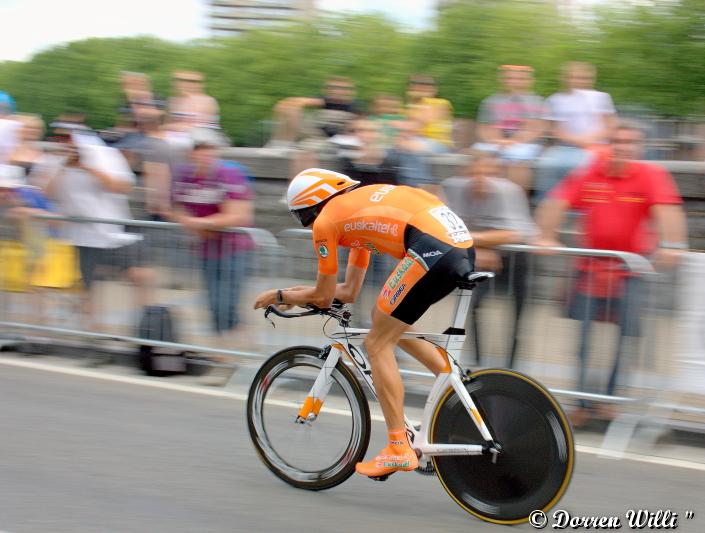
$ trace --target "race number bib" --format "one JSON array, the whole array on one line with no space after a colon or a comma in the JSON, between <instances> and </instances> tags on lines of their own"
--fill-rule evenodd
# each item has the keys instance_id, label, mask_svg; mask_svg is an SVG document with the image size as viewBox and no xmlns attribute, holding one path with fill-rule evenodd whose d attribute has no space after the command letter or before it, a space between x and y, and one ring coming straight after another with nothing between
<instances>
[{"instance_id":1,"label":"race number bib","mask_svg":"<svg viewBox=\"0 0 705 533\"><path fill-rule=\"evenodd\" d=\"M471 240L471 236L464 222L451 210L446 206L440 206L429 210L429 213L442 224L453 243L463 243Z\"/></svg>"}]
</instances>

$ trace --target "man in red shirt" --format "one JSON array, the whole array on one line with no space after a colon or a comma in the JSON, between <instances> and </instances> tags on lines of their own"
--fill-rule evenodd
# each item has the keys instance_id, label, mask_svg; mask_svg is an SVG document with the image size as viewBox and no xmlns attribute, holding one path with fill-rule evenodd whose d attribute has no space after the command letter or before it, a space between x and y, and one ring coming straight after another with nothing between
<instances>
[{"instance_id":1,"label":"man in red shirt","mask_svg":"<svg viewBox=\"0 0 705 533\"><path fill-rule=\"evenodd\" d=\"M621 121L612 134L610 150L587 166L571 174L550 193L549 198L539 206L536 215L540 236L536 244L543 246L560 246L555 234L567 209L583 212L582 247L615 250L653 256L655 267L666 268L675 266L681 253L687 246L686 220L681 199L673 179L666 170L656 165L636 160L641 156L644 134L639 125L631 121ZM620 330L612 371L606 393L613 394L617 381L622 350L625 337L637 337L639 327L639 298L643 291L638 286L639 280L621 268L621 261L610 258L584 258L577 263L579 274L570 317L582 320L579 348L580 363L578 380L580 391L584 388L586 372L590 323L598 315L610 310L615 311ZM583 424L588 413L584 406L574 412L573 421L576 426ZM654 222L658 235L651 229Z\"/></svg>"}]
</instances>

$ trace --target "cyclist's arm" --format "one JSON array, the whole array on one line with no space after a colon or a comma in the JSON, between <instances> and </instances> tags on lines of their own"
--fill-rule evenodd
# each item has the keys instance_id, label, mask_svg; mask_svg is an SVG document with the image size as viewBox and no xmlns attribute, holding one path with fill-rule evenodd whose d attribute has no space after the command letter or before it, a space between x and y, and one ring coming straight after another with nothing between
<instances>
[{"instance_id":1,"label":"cyclist's arm","mask_svg":"<svg viewBox=\"0 0 705 533\"><path fill-rule=\"evenodd\" d=\"M362 288L366 272L366 268L361 268L354 265L348 264L344 283L337 284L335 294L335 298L336 298L344 303L352 303L356 301Z\"/></svg>"},{"instance_id":2,"label":"cyclist's arm","mask_svg":"<svg viewBox=\"0 0 705 533\"><path fill-rule=\"evenodd\" d=\"M371 251L361 248L352 248L349 253L345 278L344 282L336 286L335 297L339 300L345 303L351 303L355 301L359 295L369 263Z\"/></svg>"},{"instance_id":3,"label":"cyclist's arm","mask_svg":"<svg viewBox=\"0 0 705 533\"><path fill-rule=\"evenodd\" d=\"M279 289L270 289L258 295L253 306L254 309L264 308L270 305L275 305L283 303L287 305L297 305L304 306L307 304L312 304L321 308L329 308L335 296L337 277L335 274L323 274L319 273L316 286L299 286L289 289L281 289L283 302L278 300L278 293Z\"/></svg>"},{"instance_id":4,"label":"cyclist's arm","mask_svg":"<svg viewBox=\"0 0 705 533\"><path fill-rule=\"evenodd\" d=\"M323 274L319 273L318 276L316 286L302 287L298 287L294 290L282 289L282 298L285 304L296 305L301 305L312 304L320 308L329 308L336 294L337 275L333 274Z\"/></svg>"},{"instance_id":5,"label":"cyclist's arm","mask_svg":"<svg viewBox=\"0 0 705 533\"><path fill-rule=\"evenodd\" d=\"M342 283L338 283L335 287L334 297L344 303L353 303L357 298L362 288L366 272L366 267L361 267L349 263L347 267L345 281ZM316 295L316 287L308 286L294 286L282 290L285 302L289 305L299 305L299 302ZM312 303L316 304L309 300L303 303ZM305 296L299 297L302 293Z\"/></svg>"}]
</instances>

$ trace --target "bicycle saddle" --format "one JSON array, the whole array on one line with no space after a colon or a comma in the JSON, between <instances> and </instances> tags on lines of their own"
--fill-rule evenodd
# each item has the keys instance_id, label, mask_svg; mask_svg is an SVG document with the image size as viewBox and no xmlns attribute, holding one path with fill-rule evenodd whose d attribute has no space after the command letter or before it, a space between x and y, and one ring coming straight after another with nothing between
<instances>
[{"instance_id":1,"label":"bicycle saddle","mask_svg":"<svg viewBox=\"0 0 705 533\"><path fill-rule=\"evenodd\" d=\"M465 289L472 290L478 284L495 277L495 274L492 272L471 272L459 279L456 284L459 289Z\"/></svg>"}]
</instances>

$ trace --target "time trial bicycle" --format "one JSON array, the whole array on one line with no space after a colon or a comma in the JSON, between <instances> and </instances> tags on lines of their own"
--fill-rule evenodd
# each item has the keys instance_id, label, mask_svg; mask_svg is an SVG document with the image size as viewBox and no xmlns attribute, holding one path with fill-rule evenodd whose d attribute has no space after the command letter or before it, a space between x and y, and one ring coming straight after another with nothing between
<instances>
[{"instance_id":1,"label":"time trial bicycle","mask_svg":"<svg viewBox=\"0 0 705 533\"><path fill-rule=\"evenodd\" d=\"M492 273L474 272L458 282L458 294L452 326L441 334L409 332L402 338L421 338L433 343L446 360L446 368L437 376L426 401L420 425L405 419L409 441L419 457L418 473L436 475L451 498L472 515L492 523L515 524L527 521L531 512L537 510L547 511L559 501L569 485L574 465L574 443L571 428L560 405L548 390L531 377L509 369L484 369L467 372L449 352L460 348L465 338L464 327L473 287L492 277ZM370 409L363 386L376 398L369 361L362 344L369 329L350 328L351 311L337 301L329 310L309 306L302 312L284 312L272 305L265 310L265 318L273 314L285 318L321 315L336 320L340 327L328 336L333 342L322 347L295 346L276 352L259 369L250 388L247 406L248 429L253 443L263 462L275 475L295 487L311 490L329 489L348 479L367 452L371 429Z\"/></svg>"}]
</instances>

